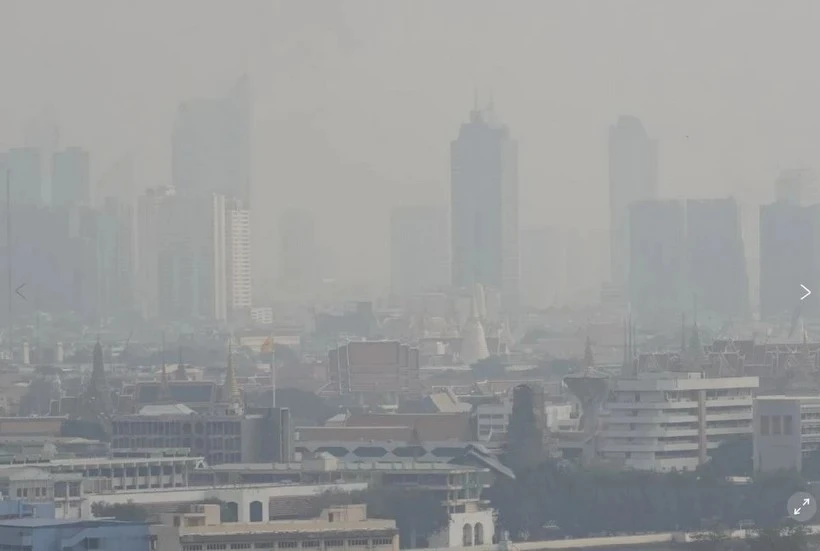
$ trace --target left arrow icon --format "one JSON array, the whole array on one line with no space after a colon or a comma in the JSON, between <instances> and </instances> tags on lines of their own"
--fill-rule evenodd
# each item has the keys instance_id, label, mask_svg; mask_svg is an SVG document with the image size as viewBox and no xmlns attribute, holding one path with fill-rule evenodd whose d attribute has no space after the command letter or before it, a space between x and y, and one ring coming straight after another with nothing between
<instances>
[{"instance_id":1,"label":"left arrow icon","mask_svg":"<svg viewBox=\"0 0 820 551\"><path fill-rule=\"evenodd\" d=\"M801 297L801 301L808 297L808 296L812 294L812 291L806 287L807 286L801 284L801 288L805 291L805 294Z\"/></svg>"}]
</instances>

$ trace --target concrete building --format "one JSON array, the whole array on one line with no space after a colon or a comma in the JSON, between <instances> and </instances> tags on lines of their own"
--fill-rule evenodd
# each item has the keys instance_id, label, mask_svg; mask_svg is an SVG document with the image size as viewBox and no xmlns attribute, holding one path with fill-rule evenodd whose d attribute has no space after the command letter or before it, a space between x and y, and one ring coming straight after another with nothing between
<instances>
[{"instance_id":1,"label":"concrete building","mask_svg":"<svg viewBox=\"0 0 820 551\"><path fill-rule=\"evenodd\" d=\"M174 188L163 187L147 189L137 200L136 218L134 272L136 276L135 285L135 304L137 312L146 320L155 320L159 315L160 308L159 301L159 255L162 248L160 227L161 213L164 201L176 194Z\"/></svg>"},{"instance_id":2,"label":"concrete building","mask_svg":"<svg viewBox=\"0 0 820 551\"><path fill-rule=\"evenodd\" d=\"M804 455L820 451L820 396L779 396L771 395L756 397L754 405L754 444L753 461L755 471L802 470Z\"/></svg>"},{"instance_id":3,"label":"concrete building","mask_svg":"<svg viewBox=\"0 0 820 551\"><path fill-rule=\"evenodd\" d=\"M242 76L226 97L189 100L179 106L174 125L172 140L172 159L173 185L180 194L188 196L196 195L209 196L215 194L240 199L244 205L250 205L251 187L250 159L251 155L249 82L247 76Z\"/></svg>"},{"instance_id":4,"label":"concrete building","mask_svg":"<svg viewBox=\"0 0 820 551\"><path fill-rule=\"evenodd\" d=\"M79 205L86 205L90 203L91 199L90 168L90 157L88 151L80 147L70 147L54 153L51 160L51 201L54 206L61 207L69 207Z\"/></svg>"},{"instance_id":5,"label":"concrete building","mask_svg":"<svg viewBox=\"0 0 820 551\"><path fill-rule=\"evenodd\" d=\"M658 192L658 159L657 142L649 138L640 120L633 116L621 116L609 130L609 171L611 262L611 281L617 285L625 285L628 281L631 263L630 259L631 243L630 232L631 226L629 207L636 202L656 199Z\"/></svg>"},{"instance_id":6,"label":"concrete building","mask_svg":"<svg viewBox=\"0 0 820 551\"><path fill-rule=\"evenodd\" d=\"M283 212L279 226L280 247L279 254L279 278L281 287L288 292L300 295L307 295L311 293L318 281L317 260L317 249L313 214L309 211L304 209L290 209Z\"/></svg>"},{"instance_id":7,"label":"concrete building","mask_svg":"<svg viewBox=\"0 0 820 551\"><path fill-rule=\"evenodd\" d=\"M747 275L744 245L741 229L739 207L733 198L725 199L689 200L686 207L687 213L688 280L690 290L697 295L698 303L705 311L712 312L726 319L746 316L749 312L749 280Z\"/></svg>"},{"instance_id":8,"label":"concrete building","mask_svg":"<svg viewBox=\"0 0 820 551\"><path fill-rule=\"evenodd\" d=\"M363 399L367 395L390 395L395 402L398 395L418 393L421 389L419 375L420 374L418 349L395 341L363 341L349 343L330 351L328 358L328 376L330 383L329 387L340 394L360 395Z\"/></svg>"},{"instance_id":9,"label":"concrete building","mask_svg":"<svg viewBox=\"0 0 820 551\"><path fill-rule=\"evenodd\" d=\"M64 520L33 518L0 520L0 539L4 548L9 550L48 551L70 549L96 549L102 551L151 551L156 549L156 539L151 534L147 523L133 522L123 522L111 520Z\"/></svg>"},{"instance_id":10,"label":"concrete building","mask_svg":"<svg viewBox=\"0 0 820 551\"><path fill-rule=\"evenodd\" d=\"M801 206L785 201L760 206L760 316L765 319L780 318L790 319L799 305L802 313L816 315L820 309L820 302L814 294L803 301L799 300L803 294L801 283L811 287L811 283L820 280L820 205Z\"/></svg>"},{"instance_id":11,"label":"concrete building","mask_svg":"<svg viewBox=\"0 0 820 551\"><path fill-rule=\"evenodd\" d=\"M229 203L226 216L227 234L227 266L228 306L232 317L249 312L252 305L251 227L250 218L250 211L237 201Z\"/></svg>"},{"instance_id":12,"label":"concrete building","mask_svg":"<svg viewBox=\"0 0 820 551\"><path fill-rule=\"evenodd\" d=\"M630 225L630 245L629 294L632 305L638 313L651 316L675 317L690 300L690 296L687 292L685 217L683 204L678 201L643 201L632 204L629 211Z\"/></svg>"},{"instance_id":13,"label":"concrete building","mask_svg":"<svg viewBox=\"0 0 820 551\"><path fill-rule=\"evenodd\" d=\"M0 154L0 171L3 175L3 200L5 200L6 171L9 176L11 201L13 206L43 206L45 196L44 181L41 151L36 147L20 147L11 149L6 153Z\"/></svg>"},{"instance_id":14,"label":"concrete building","mask_svg":"<svg viewBox=\"0 0 820 551\"><path fill-rule=\"evenodd\" d=\"M705 378L699 373L641 373L636 379L613 379L609 399L605 406L611 414L603 419L603 426L597 442L598 453L601 458L615 462L628 468L663 471L694 469L708 460L710 451L716 449L723 441L734 436L753 433L753 394L759 385L759 377L735 377Z\"/></svg>"},{"instance_id":15,"label":"concrete building","mask_svg":"<svg viewBox=\"0 0 820 551\"><path fill-rule=\"evenodd\" d=\"M446 209L426 206L397 207L392 211L390 232L391 238L391 290L394 295L404 298L416 293L443 288L449 284L450 259L448 245L449 225Z\"/></svg>"},{"instance_id":16,"label":"concrete building","mask_svg":"<svg viewBox=\"0 0 820 551\"><path fill-rule=\"evenodd\" d=\"M473 289L476 283L502 292L504 308L509 311L517 311L519 304L520 263L519 256L518 153L517 142L511 138L508 127L500 122L491 108L483 110L476 108L470 112L470 121L462 124L457 139L451 143L451 233L452 282L455 287Z\"/></svg>"},{"instance_id":17,"label":"concrete building","mask_svg":"<svg viewBox=\"0 0 820 551\"><path fill-rule=\"evenodd\" d=\"M34 505L44 504L54 509L54 517L61 519L75 519L88 517L90 510L86 502L82 476L76 473L50 471L39 466L21 465L9 466L5 465L0 468L0 495L24 500Z\"/></svg>"},{"instance_id":18,"label":"concrete building","mask_svg":"<svg viewBox=\"0 0 820 551\"><path fill-rule=\"evenodd\" d=\"M160 205L159 220L158 291L160 316L166 319L178 320L205 319L221 321L227 319L227 283L226 218L225 197L220 195L202 196L183 196L178 194L166 198Z\"/></svg>"},{"instance_id":19,"label":"concrete building","mask_svg":"<svg viewBox=\"0 0 820 551\"><path fill-rule=\"evenodd\" d=\"M218 523L218 505L199 505L195 514L173 514L171 521L178 529L182 551L201 551L205 549L274 549L309 548L321 550L335 549L353 551L399 551L398 531L395 520L368 520L365 505L350 505L334 507L323 510L318 518L281 521L241 523ZM215 514L207 515L207 509L216 509Z\"/></svg>"}]
</instances>

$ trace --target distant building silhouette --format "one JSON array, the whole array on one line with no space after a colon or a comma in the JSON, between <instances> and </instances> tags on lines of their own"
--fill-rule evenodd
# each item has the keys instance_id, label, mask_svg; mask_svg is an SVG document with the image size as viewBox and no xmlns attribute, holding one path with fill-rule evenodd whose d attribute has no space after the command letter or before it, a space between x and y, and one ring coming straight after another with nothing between
<instances>
[{"instance_id":1,"label":"distant building silhouette","mask_svg":"<svg viewBox=\"0 0 820 551\"><path fill-rule=\"evenodd\" d=\"M172 164L174 185L180 194L218 194L241 199L244 205L250 205L251 184L250 169L250 103L248 78L244 75L226 97L190 100L181 104L178 110L172 136L173 150Z\"/></svg>"},{"instance_id":2,"label":"distant building silhouette","mask_svg":"<svg viewBox=\"0 0 820 551\"><path fill-rule=\"evenodd\" d=\"M252 301L251 226L250 211L238 201L232 201L227 205L226 218L226 225L227 235L226 248L228 299L228 308L233 318L243 313L249 316Z\"/></svg>"},{"instance_id":3,"label":"distant building silhouette","mask_svg":"<svg viewBox=\"0 0 820 551\"><path fill-rule=\"evenodd\" d=\"M621 116L609 131L609 167L611 280L616 284L622 285L627 282L630 264L629 206L636 201L656 199L658 191L658 168L657 143L649 138L640 120L633 116Z\"/></svg>"},{"instance_id":4,"label":"distant building silhouette","mask_svg":"<svg viewBox=\"0 0 820 551\"><path fill-rule=\"evenodd\" d=\"M630 208L630 264L629 291L631 303L639 314L658 315L676 315L687 304L686 279L686 260L685 217L683 204L678 201L667 200L663 201L643 201L632 204Z\"/></svg>"},{"instance_id":5,"label":"distant building silhouette","mask_svg":"<svg viewBox=\"0 0 820 551\"><path fill-rule=\"evenodd\" d=\"M10 195L13 208L24 206L41 206L45 204L44 197L45 192L41 152L39 148L33 147L19 147L10 149L7 153L0 153L0 172L2 176L2 195L5 202L7 179L10 186Z\"/></svg>"},{"instance_id":6,"label":"distant building silhouette","mask_svg":"<svg viewBox=\"0 0 820 551\"><path fill-rule=\"evenodd\" d=\"M51 201L53 205L60 207L67 207L79 205L89 205L91 198L90 173L90 157L88 151L79 147L71 147L54 153L51 160Z\"/></svg>"},{"instance_id":7,"label":"distant building silhouette","mask_svg":"<svg viewBox=\"0 0 820 551\"><path fill-rule=\"evenodd\" d=\"M694 200L687 201L687 235L690 290L697 295L698 303L704 310L712 312L726 319L734 317L744 316L749 313L749 282L746 270L745 252L741 228L739 208L736 201L731 197L726 199Z\"/></svg>"},{"instance_id":8,"label":"distant building silhouette","mask_svg":"<svg viewBox=\"0 0 820 551\"><path fill-rule=\"evenodd\" d=\"M426 206L407 206L393 209L391 217L391 290L397 296L406 297L414 293L438 288L448 285L449 281L448 219L446 209Z\"/></svg>"},{"instance_id":9,"label":"distant building silhouette","mask_svg":"<svg viewBox=\"0 0 820 551\"><path fill-rule=\"evenodd\" d=\"M511 138L507 126L499 122L491 108L481 110L477 108L470 112L470 121L462 124L457 139L451 143L451 228L452 282L454 286L472 289L476 283L502 291L505 310L517 310L519 301L519 217L518 194L518 153L517 142Z\"/></svg>"},{"instance_id":10,"label":"distant building silhouette","mask_svg":"<svg viewBox=\"0 0 820 551\"><path fill-rule=\"evenodd\" d=\"M782 171L778 176L775 182L775 196L777 202L784 202L796 206L802 206L815 203L820 200L818 183L816 174L811 169L790 169Z\"/></svg>"},{"instance_id":11,"label":"distant building silhouette","mask_svg":"<svg viewBox=\"0 0 820 551\"><path fill-rule=\"evenodd\" d=\"M282 213L279 228L280 245L279 256L279 276L281 288L288 293L309 294L314 288L318 278L317 267L317 252L315 236L314 218L310 211L303 209L290 209Z\"/></svg>"}]
</instances>

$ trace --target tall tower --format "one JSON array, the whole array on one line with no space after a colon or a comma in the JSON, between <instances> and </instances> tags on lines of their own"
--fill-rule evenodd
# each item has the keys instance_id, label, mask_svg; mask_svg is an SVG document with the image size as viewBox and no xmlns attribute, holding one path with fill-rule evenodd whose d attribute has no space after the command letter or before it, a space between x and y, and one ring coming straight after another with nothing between
<instances>
[{"instance_id":1,"label":"tall tower","mask_svg":"<svg viewBox=\"0 0 820 551\"><path fill-rule=\"evenodd\" d=\"M252 305L251 232L250 211L237 200L229 202L227 206L226 219L227 232L226 243L228 297L228 308L233 317L242 312L248 312Z\"/></svg>"},{"instance_id":2,"label":"tall tower","mask_svg":"<svg viewBox=\"0 0 820 551\"><path fill-rule=\"evenodd\" d=\"M173 151L172 158L173 182L179 193L184 195L213 193L241 199L244 205L250 205L251 184L250 173L250 109L249 82L247 76L242 76L226 97L189 100L179 105L173 131L172 142Z\"/></svg>"},{"instance_id":3,"label":"tall tower","mask_svg":"<svg viewBox=\"0 0 820 551\"><path fill-rule=\"evenodd\" d=\"M476 108L470 114L470 120L461 126L458 137L451 143L451 228L452 282L454 286L471 289L477 283L501 291L506 311L517 311L519 303L519 256L518 153L517 142L511 138L507 126L499 122L491 108L480 110Z\"/></svg>"},{"instance_id":4,"label":"tall tower","mask_svg":"<svg viewBox=\"0 0 820 551\"><path fill-rule=\"evenodd\" d=\"M637 201L656 199L658 191L658 169L657 142L650 139L639 119L633 116L621 116L609 131L609 173L611 281L617 285L627 284L630 262L630 231L629 206Z\"/></svg>"}]
</instances>

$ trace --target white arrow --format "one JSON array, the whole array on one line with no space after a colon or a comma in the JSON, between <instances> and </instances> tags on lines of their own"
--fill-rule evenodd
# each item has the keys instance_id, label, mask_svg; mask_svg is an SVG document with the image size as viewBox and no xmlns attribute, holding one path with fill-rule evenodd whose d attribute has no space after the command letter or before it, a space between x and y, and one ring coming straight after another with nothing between
<instances>
[{"instance_id":1,"label":"white arrow","mask_svg":"<svg viewBox=\"0 0 820 551\"><path fill-rule=\"evenodd\" d=\"M802 509L798 507L793 510L793 513L795 516L800 515Z\"/></svg>"},{"instance_id":2,"label":"white arrow","mask_svg":"<svg viewBox=\"0 0 820 551\"><path fill-rule=\"evenodd\" d=\"M805 292L805 294L801 297L801 301L808 297L808 296L812 294L812 291L806 287L807 286L800 284L802 285L800 285Z\"/></svg>"},{"instance_id":3,"label":"white arrow","mask_svg":"<svg viewBox=\"0 0 820 551\"><path fill-rule=\"evenodd\" d=\"M807 506L810 505L810 498L804 498L803 502L803 506Z\"/></svg>"}]
</instances>

